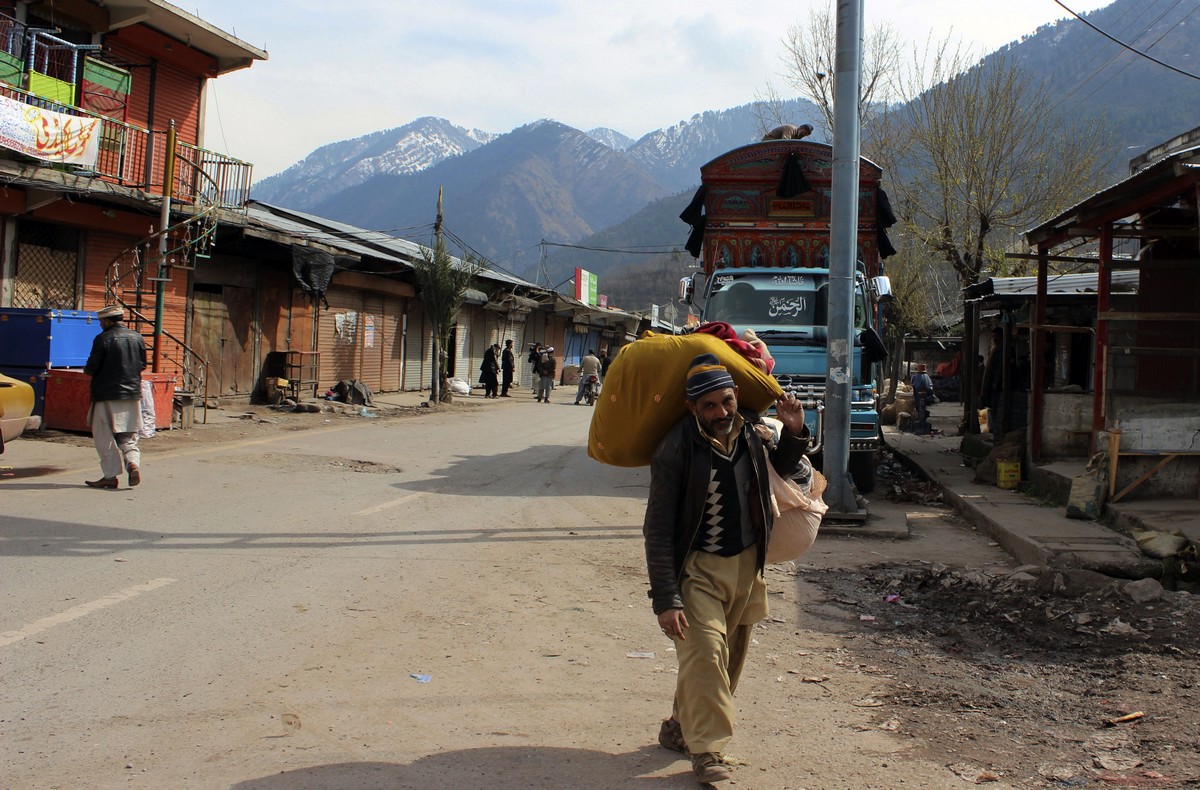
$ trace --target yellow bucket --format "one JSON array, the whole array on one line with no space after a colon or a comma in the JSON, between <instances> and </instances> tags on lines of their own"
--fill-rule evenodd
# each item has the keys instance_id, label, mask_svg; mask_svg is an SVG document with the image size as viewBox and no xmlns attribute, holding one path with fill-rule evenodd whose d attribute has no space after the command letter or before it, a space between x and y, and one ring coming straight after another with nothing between
<instances>
[{"instance_id":1,"label":"yellow bucket","mask_svg":"<svg viewBox=\"0 0 1200 790\"><path fill-rule=\"evenodd\" d=\"M997 460L997 484L1000 489L1016 489L1019 485L1021 474L1021 468L1020 461L1014 460Z\"/></svg>"}]
</instances>

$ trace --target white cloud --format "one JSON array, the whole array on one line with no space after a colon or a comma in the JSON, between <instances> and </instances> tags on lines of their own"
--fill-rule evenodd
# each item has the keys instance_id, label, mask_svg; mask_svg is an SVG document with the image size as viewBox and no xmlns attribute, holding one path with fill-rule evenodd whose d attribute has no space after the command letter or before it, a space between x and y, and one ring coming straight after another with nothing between
<instances>
[{"instance_id":1,"label":"white cloud","mask_svg":"<svg viewBox=\"0 0 1200 790\"><path fill-rule=\"evenodd\" d=\"M582 129L608 125L633 138L709 109L721 109L750 102L769 80L779 84L781 41L789 26L805 19L811 1L762 0L746 5L720 0L616 0L600 3L577 0L507 0L503 3L459 0L419 3L371 0L337 3L271 0L192 0L186 8L212 24L268 51L270 60L214 81L209 116L207 145L255 164L258 179L279 171L324 144L398 126L427 114L498 133L546 116ZM957 0L893 0L867 4L867 26L878 20L893 24L905 40L918 43L952 34L986 52L1067 14L1050 0L1013 0L998 4ZM1076 12L1091 11L1105 2L1074 0Z\"/></svg>"}]
</instances>

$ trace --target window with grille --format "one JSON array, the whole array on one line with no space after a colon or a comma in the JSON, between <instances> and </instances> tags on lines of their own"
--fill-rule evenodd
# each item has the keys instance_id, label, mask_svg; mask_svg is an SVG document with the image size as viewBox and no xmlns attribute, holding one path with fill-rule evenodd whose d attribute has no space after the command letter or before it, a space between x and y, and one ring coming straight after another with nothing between
<instances>
[{"instance_id":1,"label":"window with grille","mask_svg":"<svg viewBox=\"0 0 1200 790\"><path fill-rule=\"evenodd\" d=\"M20 220L17 231L17 249L12 302L12 307L33 308L74 309L76 305L77 265L79 250L79 230L36 221Z\"/></svg>"}]
</instances>

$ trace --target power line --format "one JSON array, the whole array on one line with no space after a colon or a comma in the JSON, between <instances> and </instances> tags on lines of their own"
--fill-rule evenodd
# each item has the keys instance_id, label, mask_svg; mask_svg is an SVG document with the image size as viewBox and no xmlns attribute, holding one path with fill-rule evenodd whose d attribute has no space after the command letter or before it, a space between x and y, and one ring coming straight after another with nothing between
<instances>
[{"instance_id":1,"label":"power line","mask_svg":"<svg viewBox=\"0 0 1200 790\"><path fill-rule=\"evenodd\" d=\"M1181 75L1200 80L1200 75L1185 71L1162 61L1116 38L1087 20L1068 7L1060 0L1054 0L1054 2L1090 28L1129 51Z\"/></svg>"},{"instance_id":2,"label":"power line","mask_svg":"<svg viewBox=\"0 0 1200 790\"><path fill-rule=\"evenodd\" d=\"M1055 103L1054 110L1062 105L1087 84L1097 77L1123 53L1120 49L1116 51L1084 79L1079 79L1093 64L1102 54L1104 48L1095 48L1087 62L1068 79L1063 81L1063 85L1074 84L1073 88ZM1167 13L1172 9L1168 10L1149 23L1132 37L1135 42ZM1153 4L1139 7L1138 13L1130 23L1129 27L1133 26L1144 13L1148 13L1153 8ZM1119 26L1135 7L1131 6L1112 24Z\"/></svg>"},{"instance_id":3,"label":"power line","mask_svg":"<svg viewBox=\"0 0 1200 790\"><path fill-rule=\"evenodd\" d=\"M681 248L675 245L668 247L664 245L647 245L622 248L610 248L568 244L543 241L544 246L599 252L624 254L655 255L682 252Z\"/></svg>"}]
</instances>

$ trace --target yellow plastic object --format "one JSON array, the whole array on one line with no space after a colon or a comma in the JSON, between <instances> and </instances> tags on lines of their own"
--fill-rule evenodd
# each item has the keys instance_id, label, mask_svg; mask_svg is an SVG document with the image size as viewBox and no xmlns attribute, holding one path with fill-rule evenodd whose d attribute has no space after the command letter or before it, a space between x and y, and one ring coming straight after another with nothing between
<instances>
[{"instance_id":1,"label":"yellow plastic object","mask_svg":"<svg viewBox=\"0 0 1200 790\"><path fill-rule=\"evenodd\" d=\"M769 409L783 393L777 382L719 338L703 333L674 336L646 332L637 341L622 348L614 359L604 380L603 389L592 416L588 445L589 456L602 463L615 466L632 467L648 465L658 444L674 424L686 413L685 398L686 375L693 357L706 353L713 353L729 371L738 387L739 406L762 413Z\"/></svg>"},{"instance_id":2,"label":"yellow plastic object","mask_svg":"<svg viewBox=\"0 0 1200 790\"><path fill-rule=\"evenodd\" d=\"M1021 474L1021 470L1020 461L1014 460L997 460L997 484L999 488L1006 489L1016 489L1019 485Z\"/></svg>"},{"instance_id":3,"label":"yellow plastic object","mask_svg":"<svg viewBox=\"0 0 1200 790\"><path fill-rule=\"evenodd\" d=\"M17 438L25 430L29 417L33 412L35 401L34 390L28 383L0 374L0 431L5 442Z\"/></svg>"}]
</instances>

